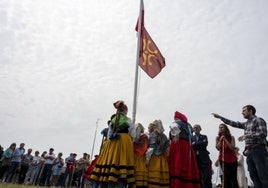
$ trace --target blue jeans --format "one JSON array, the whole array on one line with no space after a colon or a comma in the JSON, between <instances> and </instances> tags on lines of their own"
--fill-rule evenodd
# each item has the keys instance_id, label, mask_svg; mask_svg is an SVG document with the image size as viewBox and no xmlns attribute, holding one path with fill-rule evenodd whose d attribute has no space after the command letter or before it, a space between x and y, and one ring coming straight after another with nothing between
<instances>
[{"instance_id":1,"label":"blue jeans","mask_svg":"<svg viewBox=\"0 0 268 188\"><path fill-rule=\"evenodd\" d=\"M246 162L247 160L248 169L250 176L250 177L254 184L254 188L268 188L268 163L267 156L268 154L265 146L261 146L261 145L249 149Z\"/></svg>"},{"instance_id":2,"label":"blue jeans","mask_svg":"<svg viewBox=\"0 0 268 188\"><path fill-rule=\"evenodd\" d=\"M29 180L29 183L32 184L34 183L36 178L37 178L37 174L40 167L41 166L30 166L28 172L27 173L26 180ZM30 177L30 181L29 179Z\"/></svg>"}]
</instances>

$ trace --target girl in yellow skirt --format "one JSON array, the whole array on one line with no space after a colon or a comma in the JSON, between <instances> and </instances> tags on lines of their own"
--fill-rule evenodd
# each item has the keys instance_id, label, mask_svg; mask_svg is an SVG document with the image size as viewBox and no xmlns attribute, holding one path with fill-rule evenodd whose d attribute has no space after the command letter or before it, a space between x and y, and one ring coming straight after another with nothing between
<instances>
[{"instance_id":1,"label":"girl in yellow skirt","mask_svg":"<svg viewBox=\"0 0 268 188\"><path fill-rule=\"evenodd\" d=\"M136 125L136 138L134 143L134 147L135 167L135 182L136 188L140 188L147 187L148 185L147 180L148 182L148 170L146 164L146 160L145 153L147 150L149 145L149 141L148 137L144 132L144 128L142 124L138 123Z\"/></svg>"},{"instance_id":2,"label":"girl in yellow skirt","mask_svg":"<svg viewBox=\"0 0 268 188\"><path fill-rule=\"evenodd\" d=\"M108 140L103 148L101 152L97 163L90 178L94 181L100 182L100 187L104 187L113 188L111 187L121 188L127 184L130 185L135 183L134 172L134 154L133 143L132 138L135 138L135 130L134 126L131 121L131 119L126 116L128 110L126 106L123 101L118 101L113 104L117 110L116 115L112 118L108 133Z\"/></svg>"},{"instance_id":3,"label":"girl in yellow skirt","mask_svg":"<svg viewBox=\"0 0 268 188\"><path fill-rule=\"evenodd\" d=\"M147 152L146 153L146 162L148 165L148 188L169 188L169 173L167 155L167 151L169 146L169 142L167 136L163 133L164 131L161 120L155 120L152 124L151 122L148 128L149 130L149 148Z\"/></svg>"}]
</instances>

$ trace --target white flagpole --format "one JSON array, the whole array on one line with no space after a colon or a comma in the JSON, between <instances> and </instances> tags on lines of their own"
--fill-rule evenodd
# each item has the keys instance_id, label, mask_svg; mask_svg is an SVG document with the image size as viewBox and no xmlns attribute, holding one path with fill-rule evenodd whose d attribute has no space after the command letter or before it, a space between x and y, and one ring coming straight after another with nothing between
<instances>
[{"instance_id":1,"label":"white flagpole","mask_svg":"<svg viewBox=\"0 0 268 188\"><path fill-rule=\"evenodd\" d=\"M137 100L137 93L138 77L139 61L140 45L141 26L142 20L142 12L144 8L143 1L144 0L140 0L140 7L138 23L138 31L137 36L138 34L137 47L137 52L136 61L135 78L134 89L133 106L133 114L132 119L133 123L135 123L136 117Z\"/></svg>"},{"instance_id":2,"label":"white flagpole","mask_svg":"<svg viewBox=\"0 0 268 188\"><path fill-rule=\"evenodd\" d=\"M98 125L98 123L100 119L98 118L96 122L96 127L94 137L93 143L92 150L90 158L90 161L92 161L92 158L94 150L95 142L96 136Z\"/></svg>"}]
</instances>

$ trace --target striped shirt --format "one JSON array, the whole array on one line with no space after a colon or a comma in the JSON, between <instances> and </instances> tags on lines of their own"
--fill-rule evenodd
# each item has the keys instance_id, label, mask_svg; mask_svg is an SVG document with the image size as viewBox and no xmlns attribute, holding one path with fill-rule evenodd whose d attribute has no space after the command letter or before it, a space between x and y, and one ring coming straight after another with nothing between
<instances>
[{"instance_id":1,"label":"striped shirt","mask_svg":"<svg viewBox=\"0 0 268 188\"><path fill-rule=\"evenodd\" d=\"M250 147L256 145L266 145L267 129L266 123L263 119L258 117L254 115L252 115L247 121L242 123L240 122L235 122L231 120L225 118L221 118L222 121L227 124L233 127L244 129L245 142L245 146L248 147Z\"/></svg>"}]
</instances>

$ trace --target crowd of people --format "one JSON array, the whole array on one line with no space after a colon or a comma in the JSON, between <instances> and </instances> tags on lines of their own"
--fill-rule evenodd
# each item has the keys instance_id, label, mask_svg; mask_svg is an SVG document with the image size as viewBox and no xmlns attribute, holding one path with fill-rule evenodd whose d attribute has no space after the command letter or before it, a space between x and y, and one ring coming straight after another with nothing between
<instances>
[{"instance_id":1,"label":"crowd of people","mask_svg":"<svg viewBox=\"0 0 268 188\"><path fill-rule=\"evenodd\" d=\"M66 187L75 186L83 188L85 184L89 184L88 178L87 174L92 172L94 162L98 157L98 155L95 155L95 159L90 163L90 155L84 152L83 155L80 159L76 159L77 155L76 153L71 153L68 157L64 159L62 158L63 154L60 151L56 156L54 153L54 149L50 148L48 151L44 151L40 156L40 151L36 151L32 155L32 149L28 148L26 153L25 148L25 144L21 143L17 148L16 143L12 143L6 150L2 150L1 154L0 171L0 178L1 182L11 183L15 183L28 185L49 186L55 186Z\"/></svg>"},{"instance_id":2,"label":"crowd of people","mask_svg":"<svg viewBox=\"0 0 268 188\"><path fill-rule=\"evenodd\" d=\"M164 128L161 120L154 120L148 126L148 132L145 131L145 127L140 123L134 124L127 115L128 109L124 101L119 100L112 104L116 110L107 123L109 126L102 131L103 137L99 155L95 155L95 159L90 162L90 154L84 153L80 159L76 159L77 154L73 153L63 160L61 152L56 155L54 153L54 149L50 148L48 152L43 152L39 157L39 151L35 151L34 155L32 155L32 149L24 150L25 145L23 142L16 148L16 143L12 143L7 149L1 152L0 178L2 182L7 182L31 185L88 188L121 188L125 187L150 188L212 188L212 162L207 149L208 141L208 137L201 133L202 127L198 124L190 125L186 116L177 110L174 114L174 121L169 128L169 135L164 134ZM242 114L247 121L243 123L232 121L220 115L214 113L213 116L223 121L219 126L218 134L216 137L215 146L219 153L218 158L215 164L221 171L221 181L219 186L225 188L247 188L247 182L244 167L244 155L246 159L251 180L256 188L264 188L268 187L268 175L267 132L266 122L255 115L256 110L252 105L248 105L242 108ZM239 128L244 129L244 135L239 137L239 141L245 141L245 149L241 155L235 141L234 137L229 130L228 125Z\"/></svg>"}]
</instances>

